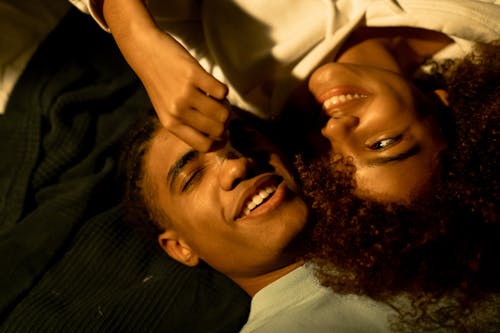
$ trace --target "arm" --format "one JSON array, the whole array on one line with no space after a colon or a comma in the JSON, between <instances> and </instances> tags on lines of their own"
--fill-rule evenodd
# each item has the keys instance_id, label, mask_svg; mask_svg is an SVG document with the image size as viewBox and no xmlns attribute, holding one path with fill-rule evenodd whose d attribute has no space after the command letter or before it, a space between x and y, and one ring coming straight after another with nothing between
<instances>
[{"instance_id":1,"label":"arm","mask_svg":"<svg viewBox=\"0 0 500 333\"><path fill-rule=\"evenodd\" d=\"M172 37L158 28L148 10L141 0L105 0L103 4L103 16L117 44L128 63L143 83L162 124L174 134L196 149L203 151L208 151L214 142L222 137L225 131L225 125L229 117L229 111L222 103L227 94L227 87L205 71L183 46Z\"/></svg>"}]
</instances>

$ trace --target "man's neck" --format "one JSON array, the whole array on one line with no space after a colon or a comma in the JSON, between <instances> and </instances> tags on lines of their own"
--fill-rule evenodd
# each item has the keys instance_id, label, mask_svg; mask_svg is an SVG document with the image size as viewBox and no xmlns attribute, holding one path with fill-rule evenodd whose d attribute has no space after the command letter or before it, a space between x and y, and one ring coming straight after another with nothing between
<instances>
[{"instance_id":1,"label":"man's neck","mask_svg":"<svg viewBox=\"0 0 500 333\"><path fill-rule=\"evenodd\" d=\"M237 278L233 279L236 283L252 297L259 291L268 285L279 279L304 264L303 260L278 269L265 274L254 277L248 278Z\"/></svg>"}]
</instances>

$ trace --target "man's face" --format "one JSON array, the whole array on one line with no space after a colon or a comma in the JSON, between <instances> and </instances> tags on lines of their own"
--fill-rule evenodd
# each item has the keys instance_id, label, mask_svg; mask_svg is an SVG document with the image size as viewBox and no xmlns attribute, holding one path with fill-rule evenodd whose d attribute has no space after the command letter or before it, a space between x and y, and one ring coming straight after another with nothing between
<instances>
[{"instance_id":1,"label":"man's face","mask_svg":"<svg viewBox=\"0 0 500 333\"><path fill-rule=\"evenodd\" d=\"M196 151L166 130L160 130L152 141L150 149L145 157L146 173L152 188L155 202L168 217L172 227L182 244L214 268L232 278L249 277L271 271L294 262L294 252L290 245L306 224L307 218L307 207L298 195L296 183L280 152L256 131L250 131L241 136L245 142L238 142L238 151L229 143L224 147L213 152L201 153Z\"/></svg>"}]
</instances>

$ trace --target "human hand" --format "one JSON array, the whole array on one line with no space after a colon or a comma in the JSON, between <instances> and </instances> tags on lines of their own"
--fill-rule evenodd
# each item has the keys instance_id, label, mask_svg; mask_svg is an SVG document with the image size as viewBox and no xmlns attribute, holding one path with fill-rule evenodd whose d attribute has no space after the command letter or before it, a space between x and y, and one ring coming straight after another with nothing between
<instances>
[{"instance_id":1,"label":"human hand","mask_svg":"<svg viewBox=\"0 0 500 333\"><path fill-rule=\"evenodd\" d=\"M187 50L170 36L161 31L157 31L154 35L148 37L154 39L147 43L149 56L141 63L136 64L133 68L143 83L159 118L164 127L197 150L202 151L210 150L214 143L223 139L226 125L230 115L229 109L224 101L228 91L227 87L203 69L196 59L191 56Z\"/></svg>"},{"instance_id":2,"label":"human hand","mask_svg":"<svg viewBox=\"0 0 500 333\"><path fill-rule=\"evenodd\" d=\"M150 98L154 108L163 126L197 150L204 151L210 150L216 142L224 139L225 127L230 115L229 109L224 102L228 91L227 87L203 69L196 59L179 43L171 36L158 28L147 9L141 1L117 0L105 0L104 5L104 15L117 44L128 63L141 80Z\"/></svg>"}]
</instances>

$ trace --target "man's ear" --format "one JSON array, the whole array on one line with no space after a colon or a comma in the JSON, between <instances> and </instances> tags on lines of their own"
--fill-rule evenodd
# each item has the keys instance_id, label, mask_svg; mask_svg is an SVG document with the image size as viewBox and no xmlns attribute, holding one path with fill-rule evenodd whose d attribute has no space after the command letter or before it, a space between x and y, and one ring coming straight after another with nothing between
<instances>
[{"instance_id":1,"label":"man's ear","mask_svg":"<svg viewBox=\"0 0 500 333\"><path fill-rule=\"evenodd\" d=\"M449 106L448 98L448 94L445 90L441 89L437 89L433 91L434 94L445 106Z\"/></svg>"},{"instance_id":2,"label":"man's ear","mask_svg":"<svg viewBox=\"0 0 500 333\"><path fill-rule=\"evenodd\" d=\"M192 267L198 265L199 261L199 257L183 239L179 237L178 233L173 230L167 230L158 236L159 245L169 256L185 265Z\"/></svg>"}]
</instances>

